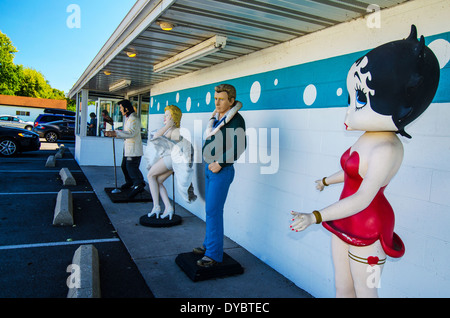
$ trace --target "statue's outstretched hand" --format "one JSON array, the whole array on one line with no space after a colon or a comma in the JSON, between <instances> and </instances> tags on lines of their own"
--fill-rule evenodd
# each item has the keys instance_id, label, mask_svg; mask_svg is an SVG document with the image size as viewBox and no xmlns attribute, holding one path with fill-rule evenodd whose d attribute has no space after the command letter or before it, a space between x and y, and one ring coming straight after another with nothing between
<instances>
[{"instance_id":1,"label":"statue's outstretched hand","mask_svg":"<svg viewBox=\"0 0 450 318\"><path fill-rule=\"evenodd\" d=\"M290 226L291 230L296 232L305 230L308 227L312 224L316 224L316 220L314 214L310 213L299 213L301 212L290 211L293 216L292 220L293 222Z\"/></svg>"},{"instance_id":2,"label":"statue's outstretched hand","mask_svg":"<svg viewBox=\"0 0 450 318\"><path fill-rule=\"evenodd\" d=\"M323 190L325 186L322 181L323 180L317 180L315 181L316 185L316 188L317 190L321 191Z\"/></svg>"}]
</instances>

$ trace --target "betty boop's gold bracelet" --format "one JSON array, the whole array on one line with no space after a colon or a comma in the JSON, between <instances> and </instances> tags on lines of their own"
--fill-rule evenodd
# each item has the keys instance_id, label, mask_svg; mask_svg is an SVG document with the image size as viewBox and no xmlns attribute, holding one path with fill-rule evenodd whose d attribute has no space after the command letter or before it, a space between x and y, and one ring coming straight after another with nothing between
<instances>
[{"instance_id":1,"label":"betty boop's gold bracelet","mask_svg":"<svg viewBox=\"0 0 450 318\"><path fill-rule=\"evenodd\" d=\"M320 212L316 210L312 212L314 215L316 219L316 224L320 224L322 222L322 218Z\"/></svg>"}]
</instances>

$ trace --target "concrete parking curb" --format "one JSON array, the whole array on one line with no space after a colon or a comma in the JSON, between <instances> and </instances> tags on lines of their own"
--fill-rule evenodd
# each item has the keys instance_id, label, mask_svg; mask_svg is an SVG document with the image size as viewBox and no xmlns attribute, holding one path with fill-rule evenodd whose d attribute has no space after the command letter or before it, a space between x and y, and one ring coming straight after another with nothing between
<instances>
[{"instance_id":1,"label":"concrete parking curb","mask_svg":"<svg viewBox=\"0 0 450 318\"><path fill-rule=\"evenodd\" d=\"M61 145L58 151L55 156L55 158L60 159L62 158L66 149L64 145Z\"/></svg>"},{"instance_id":2,"label":"concrete parking curb","mask_svg":"<svg viewBox=\"0 0 450 318\"><path fill-rule=\"evenodd\" d=\"M56 159L55 156L51 155L52 156L49 156L46 162L45 167L55 167L56 163Z\"/></svg>"},{"instance_id":3,"label":"concrete parking curb","mask_svg":"<svg viewBox=\"0 0 450 318\"><path fill-rule=\"evenodd\" d=\"M71 266L70 265L71 274L67 280L67 284L69 288L67 298L101 298L100 286L98 250L91 244L87 245L82 245L75 251Z\"/></svg>"},{"instance_id":4,"label":"concrete parking curb","mask_svg":"<svg viewBox=\"0 0 450 318\"><path fill-rule=\"evenodd\" d=\"M76 185L76 182L69 169L67 168L62 168L59 173L62 179L63 183L63 185Z\"/></svg>"},{"instance_id":5,"label":"concrete parking curb","mask_svg":"<svg viewBox=\"0 0 450 318\"><path fill-rule=\"evenodd\" d=\"M74 225L73 216L73 199L71 191L67 189L63 189L58 192L54 213L53 225L57 226Z\"/></svg>"}]
</instances>

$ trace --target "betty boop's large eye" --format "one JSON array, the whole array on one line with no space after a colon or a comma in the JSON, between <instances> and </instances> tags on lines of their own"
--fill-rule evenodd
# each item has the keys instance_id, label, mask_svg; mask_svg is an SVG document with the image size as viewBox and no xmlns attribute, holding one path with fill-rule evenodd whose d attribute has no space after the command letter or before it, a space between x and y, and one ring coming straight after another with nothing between
<instances>
[{"instance_id":1,"label":"betty boop's large eye","mask_svg":"<svg viewBox=\"0 0 450 318\"><path fill-rule=\"evenodd\" d=\"M363 90L361 89L357 89L356 92L356 106L355 104L356 110L360 110L361 109L367 105L367 97Z\"/></svg>"}]
</instances>

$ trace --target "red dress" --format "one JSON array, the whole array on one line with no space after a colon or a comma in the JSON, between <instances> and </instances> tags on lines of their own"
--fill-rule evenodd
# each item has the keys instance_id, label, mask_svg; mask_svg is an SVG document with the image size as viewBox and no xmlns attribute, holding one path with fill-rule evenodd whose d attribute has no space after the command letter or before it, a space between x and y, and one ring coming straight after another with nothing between
<instances>
[{"instance_id":1,"label":"red dress","mask_svg":"<svg viewBox=\"0 0 450 318\"><path fill-rule=\"evenodd\" d=\"M346 243L357 246L365 246L373 244L379 239L385 253L390 256L396 258L403 256L405 249L403 242L400 238L394 231L394 227L395 219L393 209L385 197L384 192L385 187L382 187L373 200L367 208L352 216L333 221L323 222L323 226ZM339 199L343 199L354 194L359 188L363 180L359 173L359 154L355 151L350 154L350 148L341 156L341 165L345 174L344 181L344 187Z\"/></svg>"}]
</instances>

